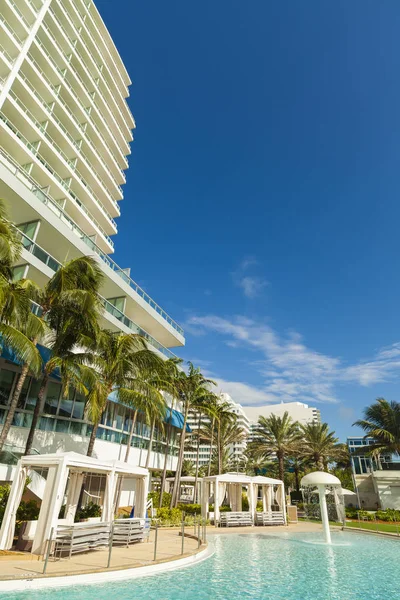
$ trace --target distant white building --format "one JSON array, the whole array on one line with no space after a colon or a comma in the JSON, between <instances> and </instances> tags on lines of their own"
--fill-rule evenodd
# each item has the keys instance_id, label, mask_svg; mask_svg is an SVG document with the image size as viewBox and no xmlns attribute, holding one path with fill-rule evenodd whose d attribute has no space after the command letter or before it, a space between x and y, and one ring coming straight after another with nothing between
<instances>
[{"instance_id":1,"label":"distant white building","mask_svg":"<svg viewBox=\"0 0 400 600\"><path fill-rule=\"evenodd\" d=\"M295 421L304 424L314 422L320 422L320 412L317 408L308 406L307 404L299 402L289 402L277 404L249 407L244 407L245 412L250 422L250 431L249 440L254 439L258 420L260 416L267 417L271 416L273 414L280 417L282 417L286 411L294 422Z\"/></svg>"},{"instance_id":2,"label":"distant white building","mask_svg":"<svg viewBox=\"0 0 400 600\"><path fill-rule=\"evenodd\" d=\"M250 434L250 421L243 407L234 401L231 396L225 393L220 393L221 402L226 402L230 404L233 413L237 415L237 424L245 431L246 440L229 445L229 449L231 453L232 461L239 463L247 446L247 439ZM188 442L188 448L184 454L185 458L196 464L197 452L197 433L199 426L197 415L190 415L188 419L188 423L193 432ZM202 441L199 451L199 467L208 465L210 456L212 449L210 442ZM202 415L201 427L210 422L209 418Z\"/></svg>"}]
</instances>

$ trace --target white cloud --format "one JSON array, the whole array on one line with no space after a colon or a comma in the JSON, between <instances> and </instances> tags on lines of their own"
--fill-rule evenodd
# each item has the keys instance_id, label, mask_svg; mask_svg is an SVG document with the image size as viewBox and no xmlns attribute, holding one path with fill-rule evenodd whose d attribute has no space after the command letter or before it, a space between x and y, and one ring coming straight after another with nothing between
<instances>
[{"instance_id":1,"label":"white cloud","mask_svg":"<svg viewBox=\"0 0 400 600\"><path fill-rule=\"evenodd\" d=\"M243 405L252 406L270 404L279 402L280 398L271 393L265 391L261 388L242 382L228 381L218 378L214 378L218 387L218 392L223 392L227 393L237 402Z\"/></svg>"},{"instance_id":2,"label":"white cloud","mask_svg":"<svg viewBox=\"0 0 400 600\"><path fill-rule=\"evenodd\" d=\"M256 266L260 263L253 257L246 257L241 262L237 270L232 273L233 280L236 286L240 287L242 289L245 296L250 299L257 297L268 284L267 280L261 276L248 274L249 268Z\"/></svg>"},{"instance_id":3,"label":"white cloud","mask_svg":"<svg viewBox=\"0 0 400 600\"><path fill-rule=\"evenodd\" d=\"M259 295L263 289L267 286L267 281L259 277L255 276L245 276L238 280L238 285L243 289L244 295L248 298L252 299Z\"/></svg>"},{"instance_id":4,"label":"white cloud","mask_svg":"<svg viewBox=\"0 0 400 600\"><path fill-rule=\"evenodd\" d=\"M251 394L260 399L265 397L265 402L283 401L326 402L338 402L335 391L337 385L344 382L350 382L365 386L400 378L400 342L381 349L370 360L361 360L353 364L345 364L340 358L324 354L307 347L298 333L292 332L286 335L281 335L264 322L260 322L239 316L229 319L222 318L214 315L201 316L193 316L189 321L190 328L204 332L213 331L223 336L226 344L239 349L245 347L258 353L253 363L263 377L263 385L256 387L238 382L225 382L226 386L233 385L237 394L230 394L244 404L248 404ZM231 393L227 387L225 391Z\"/></svg>"}]
</instances>

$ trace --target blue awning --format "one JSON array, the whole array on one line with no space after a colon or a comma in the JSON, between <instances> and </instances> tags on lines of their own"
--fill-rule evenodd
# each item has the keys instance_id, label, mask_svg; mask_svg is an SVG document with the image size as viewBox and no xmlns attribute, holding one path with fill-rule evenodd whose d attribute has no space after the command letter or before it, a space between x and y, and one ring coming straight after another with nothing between
<instances>
[{"instance_id":1,"label":"blue awning","mask_svg":"<svg viewBox=\"0 0 400 600\"><path fill-rule=\"evenodd\" d=\"M171 416L171 409L168 407L164 422L173 426L179 429L183 429L184 418L183 414L173 408ZM11 349L4 347L1 356L4 359L17 365L21 365L21 363L17 358L15 354ZM45 363L49 360L51 351L47 348L39 344L37 346L44 363ZM61 381L61 378L57 369L51 373L51 377ZM108 398L111 401L118 403L115 392L112 392ZM191 429L187 423L186 428L187 433L191 433Z\"/></svg>"},{"instance_id":2,"label":"blue awning","mask_svg":"<svg viewBox=\"0 0 400 600\"><path fill-rule=\"evenodd\" d=\"M167 407L166 415L164 419L164 422L173 426L179 429L183 429L184 417L182 413L172 408L172 416L171 413L171 409ZM117 397L116 391L114 391L109 395L108 400L119 404ZM191 433L192 431L189 425L186 423L186 432Z\"/></svg>"},{"instance_id":3,"label":"blue awning","mask_svg":"<svg viewBox=\"0 0 400 600\"><path fill-rule=\"evenodd\" d=\"M21 362L16 356L13 350L7 347L3 347L1 355L1 359L2 358L17 365L21 366ZM37 343L38 350L44 364L47 363L50 358L51 350L44 346ZM56 379L60 381L61 378L57 369L51 373L51 377Z\"/></svg>"}]
</instances>

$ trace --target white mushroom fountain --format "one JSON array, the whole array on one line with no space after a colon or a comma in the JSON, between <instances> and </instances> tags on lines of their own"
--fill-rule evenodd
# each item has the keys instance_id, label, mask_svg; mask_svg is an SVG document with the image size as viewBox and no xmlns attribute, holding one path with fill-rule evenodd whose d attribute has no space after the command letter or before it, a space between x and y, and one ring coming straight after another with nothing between
<instances>
[{"instance_id":1,"label":"white mushroom fountain","mask_svg":"<svg viewBox=\"0 0 400 600\"><path fill-rule=\"evenodd\" d=\"M314 488L318 489L320 508L325 540L327 544L331 544L331 537L326 498L327 492L331 491L332 489L338 493L335 495L341 495L341 483L338 478L329 473L321 471L317 471L308 474L303 477L301 481L301 487Z\"/></svg>"}]
</instances>

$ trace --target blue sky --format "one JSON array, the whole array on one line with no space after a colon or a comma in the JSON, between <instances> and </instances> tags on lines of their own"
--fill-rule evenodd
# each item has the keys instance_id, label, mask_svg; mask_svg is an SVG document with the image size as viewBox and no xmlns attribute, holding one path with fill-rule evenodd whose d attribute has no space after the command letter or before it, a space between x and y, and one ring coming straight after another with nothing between
<instances>
[{"instance_id":1,"label":"blue sky","mask_svg":"<svg viewBox=\"0 0 400 600\"><path fill-rule=\"evenodd\" d=\"M186 327L186 348L176 352L199 365L218 380L221 389L245 404L299 400L319 407L323 417L341 437L358 432L350 425L377 396L399 400L400 358L399 308L400 138L400 5L398 1L330 0L287 1L253 0L245 4L237 0L149 2L96 0L97 5L117 45L133 81L129 102L137 124L124 194L115 257L173 318Z\"/></svg>"}]
</instances>

